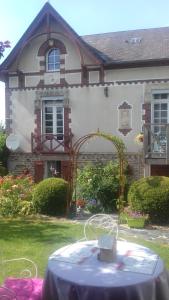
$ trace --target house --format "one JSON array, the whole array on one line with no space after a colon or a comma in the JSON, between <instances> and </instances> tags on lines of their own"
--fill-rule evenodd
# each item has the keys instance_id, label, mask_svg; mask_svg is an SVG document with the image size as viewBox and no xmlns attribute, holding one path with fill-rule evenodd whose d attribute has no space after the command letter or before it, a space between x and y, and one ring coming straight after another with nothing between
<instances>
[{"instance_id":1,"label":"house","mask_svg":"<svg viewBox=\"0 0 169 300\"><path fill-rule=\"evenodd\" d=\"M120 137L126 145L126 155L133 172L135 178L151 175L169 175L169 37L169 28L162 28L116 32L83 36L79 36L55 10L50 4L46 3L4 62L0 65L0 80L6 83L6 126L8 134L17 137L18 147L10 153L9 162L9 170L17 175L27 169L32 173L36 181L54 175L67 178L69 170L69 156L72 145L81 137L89 133L99 130ZM107 141L95 138L81 148L79 160L83 165L87 161L106 161L116 157L116 152ZM135 141L135 137L144 130L144 143L140 146Z\"/></svg>"}]
</instances>

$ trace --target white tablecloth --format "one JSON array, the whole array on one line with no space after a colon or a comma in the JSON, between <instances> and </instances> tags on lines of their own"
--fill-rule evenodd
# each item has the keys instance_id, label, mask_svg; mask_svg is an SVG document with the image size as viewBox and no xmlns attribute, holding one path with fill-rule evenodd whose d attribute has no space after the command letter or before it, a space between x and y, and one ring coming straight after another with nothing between
<instances>
[{"instance_id":1,"label":"white tablecloth","mask_svg":"<svg viewBox=\"0 0 169 300\"><path fill-rule=\"evenodd\" d=\"M169 276L164 268L163 261L154 253L149 249L139 245L122 241L118 241L117 246L117 260L113 263L100 262L97 258L98 250L96 241L87 241L85 242L80 242L62 248L53 253L49 259L43 291L43 300L96 300L169 300Z\"/></svg>"}]
</instances>

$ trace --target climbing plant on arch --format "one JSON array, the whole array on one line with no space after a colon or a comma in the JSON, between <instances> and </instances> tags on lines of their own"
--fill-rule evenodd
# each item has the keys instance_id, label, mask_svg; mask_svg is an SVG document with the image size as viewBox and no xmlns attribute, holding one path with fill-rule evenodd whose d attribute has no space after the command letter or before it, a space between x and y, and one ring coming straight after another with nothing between
<instances>
[{"instance_id":1,"label":"climbing plant on arch","mask_svg":"<svg viewBox=\"0 0 169 300\"><path fill-rule=\"evenodd\" d=\"M123 207L124 193L125 180L124 171L124 166L126 162L125 157L125 146L122 140L119 138L113 135L98 131L97 132L91 133L88 134L79 138L72 146L70 153L70 163L71 168L70 173L70 178L69 183L70 189L70 193L68 201L68 211L71 204L73 191L74 189L75 193L75 201L76 199L76 180L77 176L78 156L79 156L81 147L89 140L94 138L99 137L111 142L115 148L117 152L117 156L119 163L119 178L120 182L119 199L117 204L117 208L121 211Z\"/></svg>"}]
</instances>

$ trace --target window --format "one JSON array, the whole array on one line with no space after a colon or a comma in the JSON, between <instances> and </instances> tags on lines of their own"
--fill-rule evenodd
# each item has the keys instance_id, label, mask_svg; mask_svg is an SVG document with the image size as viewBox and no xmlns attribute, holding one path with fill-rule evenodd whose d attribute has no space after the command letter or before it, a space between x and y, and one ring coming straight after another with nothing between
<instances>
[{"instance_id":1,"label":"window","mask_svg":"<svg viewBox=\"0 0 169 300\"><path fill-rule=\"evenodd\" d=\"M159 152L164 153L166 150L166 131L167 127L166 126L169 122L169 92L167 91L162 91L164 92L158 91L160 92L154 92L152 96L153 99L152 104L152 121L153 125L152 128L153 136L152 145L154 145L154 147L153 151L155 152Z\"/></svg>"},{"instance_id":2,"label":"window","mask_svg":"<svg viewBox=\"0 0 169 300\"><path fill-rule=\"evenodd\" d=\"M57 135L57 139L59 140L63 140L64 130L64 114L63 101L62 99L59 99L55 100L45 100L43 104L43 133L48 134L53 134Z\"/></svg>"},{"instance_id":3,"label":"window","mask_svg":"<svg viewBox=\"0 0 169 300\"><path fill-rule=\"evenodd\" d=\"M154 132L157 133L163 130L164 130L165 127L162 126L162 128L160 125L167 124L169 121L169 93L165 92L161 93L154 93L153 96L152 111L152 115L153 123L155 124L154 128ZM158 124L160 124L159 125L155 125ZM159 128L161 127L161 129Z\"/></svg>"},{"instance_id":4,"label":"window","mask_svg":"<svg viewBox=\"0 0 169 300\"><path fill-rule=\"evenodd\" d=\"M47 161L46 170L46 175L47 179L49 177L61 177L61 161Z\"/></svg>"},{"instance_id":5,"label":"window","mask_svg":"<svg viewBox=\"0 0 169 300\"><path fill-rule=\"evenodd\" d=\"M50 49L48 53L47 52L46 61L46 67L47 71L59 71L60 69L60 50L56 48L52 49Z\"/></svg>"}]
</instances>

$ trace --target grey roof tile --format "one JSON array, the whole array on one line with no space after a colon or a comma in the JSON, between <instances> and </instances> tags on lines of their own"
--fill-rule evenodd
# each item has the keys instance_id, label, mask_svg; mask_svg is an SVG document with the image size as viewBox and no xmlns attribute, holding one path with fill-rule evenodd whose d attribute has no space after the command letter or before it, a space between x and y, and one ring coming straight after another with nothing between
<instances>
[{"instance_id":1,"label":"grey roof tile","mask_svg":"<svg viewBox=\"0 0 169 300\"><path fill-rule=\"evenodd\" d=\"M149 60L169 58L169 27L164 27L160 28L146 29L124 31L90 35L82 36L83 40L91 46L98 50L98 55L102 56L107 62L118 62L129 61L127 62L136 61Z\"/></svg>"}]
</instances>

